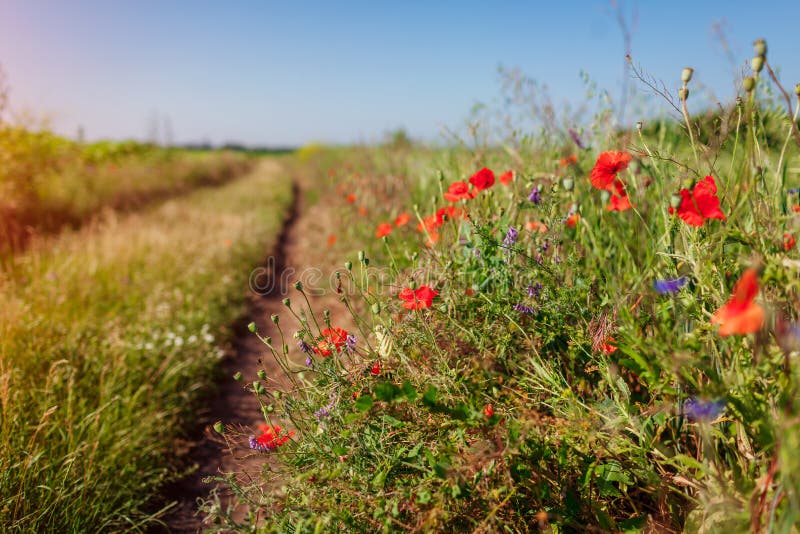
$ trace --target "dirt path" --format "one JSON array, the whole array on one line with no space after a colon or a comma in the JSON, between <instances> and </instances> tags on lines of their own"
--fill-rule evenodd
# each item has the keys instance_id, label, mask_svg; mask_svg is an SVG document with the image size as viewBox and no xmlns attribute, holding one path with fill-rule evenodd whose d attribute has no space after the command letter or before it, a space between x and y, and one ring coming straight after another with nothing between
<instances>
[{"instance_id":1,"label":"dirt path","mask_svg":"<svg viewBox=\"0 0 800 534\"><path fill-rule=\"evenodd\" d=\"M251 290L248 294L247 312L233 326L233 354L222 363L222 378L218 385L218 395L209 401L209 411L202 417L207 424L202 435L192 447L189 456L197 467L195 472L167 489L166 499L179 502L162 520L168 525L153 532L198 532L209 526L197 512L197 499L207 499L212 491L216 493L222 506L226 509L233 501L230 490L202 482L205 477L235 472L238 480L245 484L255 479L269 457L255 453L249 449L246 438L236 437L231 450L210 426L217 420L241 429L244 434L254 434L258 423L263 422L258 401L244 386L257 379L257 370L266 368L269 383L284 390L288 389L280 368L261 342L246 326L253 321L262 335L277 339L278 335L270 318L274 313L288 320L282 300L287 296L297 298L294 282L301 279L310 267L321 269L326 276L334 267L331 251L324 249L324 240L333 226L334 214L322 209L307 210L303 186L295 182L294 199L286 223L275 248L260 267L266 268L273 283L270 290L259 295ZM312 306L331 310L333 323L347 327L351 324L350 318L334 294L327 293L312 299ZM242 372L243 380L238 382L231 377L237 372ZM243 518L243 509L233 515ZM294 357L301 358L298 350Z\"/></svg>"}]
</instances>

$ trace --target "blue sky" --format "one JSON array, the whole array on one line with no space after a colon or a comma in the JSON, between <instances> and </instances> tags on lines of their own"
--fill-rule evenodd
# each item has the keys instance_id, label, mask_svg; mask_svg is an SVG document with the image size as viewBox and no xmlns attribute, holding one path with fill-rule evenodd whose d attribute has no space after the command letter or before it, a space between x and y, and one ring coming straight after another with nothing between
<instances>
[{"instance_id":1,"label":"blue sky","mask_svg":"<svg viewBox=\"0 0 800 534\"><path fill-rule=\"evenodd\" d=\"M585 92L579 76L581 69L616 96L623 76L624 43L609 1L524 2L520 1L282 1L186 1L0 0L0 63L9 79L13 111L49 117L55 130L73 136L81 124L88 138L146 138L152 130L153 116L169 117L175 141L238 141L251 144L296 145L315 140L340 143L378 140L389 130L403 126L413 137L436 140L443 126L458 128L477 101L490 102L500 96L498 65L518 68L548 86L556 101L580 102ZM770 63L781 67L781 77L789 88L800 79L795 33L800 9L798 2L697 1L623 1L624 12L638 14L632 46L634 60L676 89L683 65L696 68L695 82L707 86L723 99L731 97L734 67L741 69L752 54L751 42L760 36L768 39ZM722 22L737 63L732 66L711 27Z\"/></svg>"}]
</instances>

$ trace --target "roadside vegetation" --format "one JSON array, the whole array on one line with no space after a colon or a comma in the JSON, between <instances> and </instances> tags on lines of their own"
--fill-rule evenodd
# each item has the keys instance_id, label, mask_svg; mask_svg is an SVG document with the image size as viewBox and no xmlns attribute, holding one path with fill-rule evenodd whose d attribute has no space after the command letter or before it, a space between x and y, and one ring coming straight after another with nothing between
<instances>
[{"instance_id":1,"label":"roadside vegetation","mask_svg":"<svg viewBox=\"0 0 800 534\"><path fill-rule=\"evenodd\" d=\"M526 532L538 530L556 532L794 532L800 519L800 361L800 260L796 244L800 223L797 115L800 86L784 92L766 59L766 43L757 41L752 67L734 102L700 118L687 112L693 72L685 68L675 98L664 95L676 118L653 120L624 132L608 121L614 110L600 110L588 127L509 136L500 143L481 142L479 136L458 146L434 151L406 143L366 149L315 150L299 168L318 177L320 196L350 223L330 230L340 250L352 249L339 270L341 300L353 311L357 331L345 331L323 310L308 309L303 283L287 296L285 314L274 320L282 335L263 341L296 386L291 391L277 391L261 376L244 376L264 407L264 425L250 436L218 426L228 439L248 441L255 455L277 455L258 482L236 489L253 512L248 522L238 522L210 505L220 530L279 532Z\"/></svg>"},{"instance_id":2,"label":"roadside vegetation","mask_svg":"<svg viewBox=\"0 0 800 534\"><path fill-rule=\"evenodd\" d=\"M152 524L151 500L164 482L174 478L175 441L192 429L200 401L208 395L229 336L227 327L242 313L250 268L260 263L275 242L292 197L291 184L274 160L264 160L249 175L217 188L206 188L131 214L106 211L83 229L35 241L26 251L9 257L0 271L0 525L9 530L31 532L92 532L143 529ZM135 147L134 154L121 155L118 163L105 154L94 163L98 178L113 164L126 179L99 193L77 175L30 173L51 183L61 180L94 190L78 210L88 210L133 187L182 187L233 168L217 155L166 155L148 148ZM66 146L67 153L83 158L90 147Z\"/></svg>"}]
</instances>

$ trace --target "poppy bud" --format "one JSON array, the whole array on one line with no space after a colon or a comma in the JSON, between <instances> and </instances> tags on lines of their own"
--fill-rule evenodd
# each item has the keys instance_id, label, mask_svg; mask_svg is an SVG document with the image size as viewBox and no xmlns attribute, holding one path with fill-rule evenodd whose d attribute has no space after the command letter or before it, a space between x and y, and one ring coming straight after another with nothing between
<instances>
[{"instance_id":1,"label":"poppy bud","mask_svg":"<svg viewBox=\"0 0 800 534\"><path fill-rule=\"evenodd\" d=\"M752 92L755 86L755 79L752 77L745 77L743 81L743 87L747 93Z\"/></svg>"},{"instance_id":2,"label":"poppy bud","mask_svg":"<svg viewBox=\"0 0 800 534\"><path fill-rule=\"evenodd\" d=\"M274 390L273 396L275 399L279 399L282 397L282 393L280 390L276 390L275 392Z\"/></svg>"},{"instance_id":3,"label":"poppy bud","mask_svg":"<svg viewBox=\"0 0 800 534\"><path fill-rule=\"evenodd\" d=\"M288 346L285 342L282 346L282 350L284 354L288 354L289 351Z\"/></svg>"},{"instance_id":4,"label":"poppy bud","mask_svg":"<svg viewBox=\"0 0 800 534\"><path fill-rule=\"evenodd\" d=\"M274 324L278 325L279 323L279 316L276 314L272 314L271 316L271 320Z\"/></svg>"},{"instance_id":5,"label":"poppy bud","mask_svg":"<svg viewBox=\"0 0 800 534\"><path fill-rule=\"evenodd\" d=\"M767 54L767 47L765 39L759 39L754 42L754 50L757 55L763 57Z\"/></svg>"},{"instance_id":6,"label":"poppy bud","mask_svg":"<svg viewBox=\"0 0 800 534\"><path fill-rule=\"evenodd\" d=\"M256 324L254 322L250 322L247 327L248 329L251 333L255 333L257 330Z\"/></svg>"},{"instance_id":7,"label":"poppy bud","mask_svg":"<svg viewBox=\"0 0 800 534\"><path fill-rule=\"evenodd\" d=\"M362 262L365 260L366 256L364 251L363 250L358 252L358 259L361 263Z\"/></svg>"},{"instance_id":8,"label":"poppy bud","mask_svg":"<svg viewBox=\"0 0 800 534\"><path fill-rule=\"evenodd\" d=\"M754 56L751 60L751 66L752 70L756 73L758 73L762 70L764 62L764 60L763 56Z\"/></svg>"},{"instance_id":9,"label":"poppy bud","mask_svg":"<svg viewBox=\"0 0 800 534\"><path fill-rule=\"evenodd\" d=\"M439 311L442 313L447 313L448 309L447 305L445 304L441 304L439 307Z\"/></svg>"},{"instance_id":10,"label":"poppy bud","mask_svg":"<svg viewBox=\"0 0 800 534\"><path fill-rule=\"evenodd\" d=\"M636 126L637 131L641 132L643 128L643 121L637 121Z\"/></svg>"},{"instance_id":11,"label":"poppy bud","mask_svg":"<svg viewBox=\"0 0 800 534\"><path fill-rule=\"evenodd\" d=\"M409 284L409 288L413 290L417 289L416 288L416 283L413 279Z\"/></svg>"},{"instance_id":12,"label":"poppy bud","mask_svg":"<svg viewBox=\"0 0 800 534\"><path fill-rule=\"evenodd\" d=\"M352 262L348 261L346 261L344 265L347 270L350 271L352 270Z\"/></svg>"},{"instance_id":13,"label":"poppy bud","mask_svg":"<svg viewBox=\"0 0 800 534\"><path fill-rule=\"evenodd\" d=\"M376 302L375 304L374 302L371 308L372 309L372 313L376 315L380 313L381 309L381 308L380 304Z\"/></svg>"},{"instance_id":14,"label":"poppy bud","mask_svg":"<svg viewBox=\"0 0 800 534\"><path fill-rule=\"evenodd\" d=\"M680 206L682 202L682 198L681 195L677 194L672 194L670 198L670 205L671 207L676 209Z\"/></svg>"},{"instance_id":15,"label":"poppy bud","mask_svg":"<svg viewBox=\"0 0 800 534\"><path fill-rule=\"evenodd\" d=\"M573 178L569 177L565 178L561 181L563 186L566 191L572 191L574 187L574 182Z\"/></svg>"},{"instance_id":16,"label":"poppy bud","mask_svg":"<svg viewBox=\"0 0 800 534\"><path fill-rule=\"evenodd\" d=\"M262 369L257 372L257 376L262 380L266 380L266 372Z\"/></svg>"},{"instance_id":17,"label":"poppy bud","mask_svg":"<svg viewBox=\"0 0 800 534\"><path fill-rule=\"evenodd\" d=\"M274 410L274 406L271 404L264 406L263 411L265 414L265 415L273 412Z\"/></svg>"},{"instance_id":18,"label":"poppy bud","mask_svg":"<svg viewBox=\"0 0 800 534\"><path fill-rule=\"evenodd\" d=\"M607 190L602 190L601 193L601 200L604 204L609 202L611 195L611 193Z\"/></svg>"},{"instance_id":19,"label":"poppy bud","mask_svg":"<svg viewBox=\"0 0 800 534\"><path fill-rule=\"evenodd\" d=\"M243 376L241 372L237 372L233 375L233 379L240 382Z\"/></svg>"},{"instance_id":20,"label":"poppy bud","mask_svg":"<svg viewBox=\"0 0 800 534\"><path fill-rule=\"evenodd\" d=\"M220 421L216 421L218 422L214 423L213 427L216 432L220 434L224 434L224 426L222 422Z\"/></svg>"},{"instance_id":21,"label":"poppy bud","mask_svg":"<svg viewBox=\"0 0 800 534\"><path fill-rule=\"evenodd\" d=\"M691 189L694 185L694 180L691 178L685 178L681 183L681 188L684 189Z\"/></svg>"},{"instance_id":22,"label":"poppy bud","mask_svg":"<svg viewBox=\"0 0 800 534\"><path fill-rule=\"evenodd\" d=\"M294 286L296 290L301 291L303 290L303 286L301 281L297 281Z\"/></svg>"},{"instance_id":23,"label":"poppy bud","mask_svg":"<svg viewBox=\"0 0 800 534\"><path fill-rule=\"evenodd\" d=\"M267 343L265 344L271 344L272 340L272 338L268 336L263 340Z\"/></svg>"},{"instance_id":24,"label":"poppy bud","mask_svg":"<svg viewBox=\"0 0 800 534\"><path fill-rule=\"evenodd\" d=\"M287 307L291 307L291 302L289 298L284 298L282 301L283 304Z\"/></svg>"},{"instance_id":25,"label":"poppy bud","mask_svg":"<svg viewBox=\"0 0 800 534\"><path fill-rule=\"evenodd\" d=\"M795 85L795 94L798 96L800 96L800 83L799 83Z\"/></svg>"},{"instance_id":26,"label":"poppy bud","mask_svg":"<svg viewBox=\"0 0 800 534\"><path fill-rule=\"evenodd\" d=\"M330 321L331 311L326 309L323 313L325 322Z\"/></svg>"},{"instance_id":27,"label":"poppy bud","mask_svg":"<svg viewBox=\"0 0 800 534\"><path fill-rule=\"evenodd\" d=\"M680 89L679 88L678 95L681 101L684 101L688 99L689 93L688 89L684 87Z\"/></svg>"},{"instance_id":28,"label":"poppy bud","mask_svg":"<svg viewBox=\"0 0 800 534\"><path fill-rule=\"evenodd\" d=\"M693 73L693 68L689 67L686 67L682 69L681 77L682 81L685 85L687 83L691 80Z\"/></svg>"}]
</instances>

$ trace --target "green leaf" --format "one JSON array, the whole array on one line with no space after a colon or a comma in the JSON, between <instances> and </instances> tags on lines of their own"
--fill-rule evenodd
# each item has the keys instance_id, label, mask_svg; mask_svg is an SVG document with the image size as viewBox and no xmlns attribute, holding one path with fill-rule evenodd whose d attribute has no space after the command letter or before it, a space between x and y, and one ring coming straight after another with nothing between
<instances>
[{"instance_id":1,"label":"green leaf","mask_svg":"<svg viewBox=\"0 0 800 534\"><path fill-rule=\"evenodd\" d=\"M358 410L362 412L368 411L372 407L374 400L373 396L368 395L362 395L355 401L355 405Z\"/></svg>"}]
</instances>

